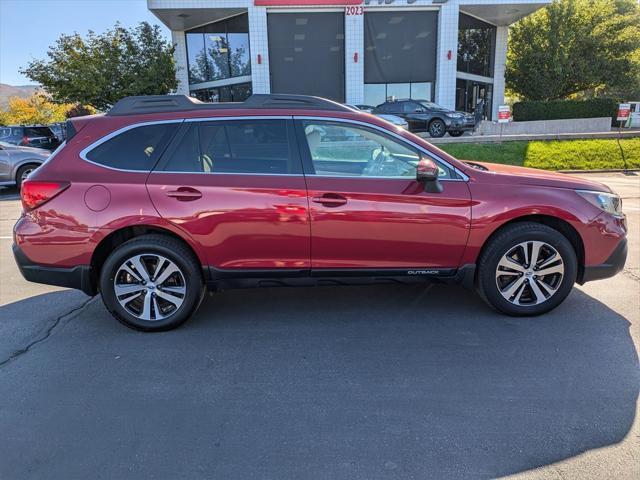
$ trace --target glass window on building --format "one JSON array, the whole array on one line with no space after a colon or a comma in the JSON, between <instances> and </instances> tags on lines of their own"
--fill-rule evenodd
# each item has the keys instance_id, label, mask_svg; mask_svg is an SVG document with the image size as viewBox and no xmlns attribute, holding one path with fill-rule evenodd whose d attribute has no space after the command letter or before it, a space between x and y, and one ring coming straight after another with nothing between
<instances>
[{"instance_id":1,"label":"glass window on building","mask_svg":"<svg viewBox=\"0 0 640 480\"><path fill-rule=\"evenodd\" d=\"M248 15L242 14L222 21L216 22L185 32L186 37L189 79L189 84L195 84L251 75L249 44Z\"/></svg>"},{"instance_id":2,"label":"glass window on building","mask_svg":"<svg viewBox=\"0 0 640 480\"><path fill-rule=\"evenodd\" d=\"M364 103L375 107L385 102L390 99L404 99L409 98L419 100L432 100L432 82L416 82L412 83L365 84L364 89Z\"/></svg>"},{"instance_id":3,"label":"glass window on building","mask_svg":"<svg viewBox=\"0 0 640 480\"><path fill-rule=\"evenodd\" d=\"M191 96L192 96L204 102L241 102L247 99L252 93L252 84L250 83L243 83L209 88L205 88L191 91Z\"/></svg>"},{"instance_id":4,"label":"glass window on building","mask_svg":"<svg viewBox=\"0 0 640 480\"><path fill-rule=\"evenodd\" d=\"M365 89L365 104L376 105L384 102L390 97L432 100L436 71L436 59L438 11L393 11L391 12L368 12L364 14L365 32L364 71Z\"/></svg>"},{"instance_id":5,"label":"glass window on building","mask_svg":"<svg viewBox=\"0 0 640 480\"><path fill-rule=\"evenodd\" d=\"M486 77L493 77L494 58L496 34L496 27L473 17L460 13L459 18L459 31L457 67L458 71Z\"/></svg>"}]
</instances>

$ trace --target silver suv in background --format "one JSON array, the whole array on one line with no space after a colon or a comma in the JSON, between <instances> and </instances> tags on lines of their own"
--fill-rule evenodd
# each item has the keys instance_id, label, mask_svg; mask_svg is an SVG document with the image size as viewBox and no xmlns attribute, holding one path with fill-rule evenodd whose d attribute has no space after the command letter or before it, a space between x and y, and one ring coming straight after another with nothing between
<instances>
[{"instance_id":1,"label":"silver suv in background","mask_svg":"<svg viewBox=\"0 0 640 480\"><path fill-rule=\"evenodd\" d=\"M16 186L20 188L22 182L29 174L43 163L50 156L51 152L45 149L19 146L14 145L0 141L0 186Z\"/></svg>"}]
</instances>

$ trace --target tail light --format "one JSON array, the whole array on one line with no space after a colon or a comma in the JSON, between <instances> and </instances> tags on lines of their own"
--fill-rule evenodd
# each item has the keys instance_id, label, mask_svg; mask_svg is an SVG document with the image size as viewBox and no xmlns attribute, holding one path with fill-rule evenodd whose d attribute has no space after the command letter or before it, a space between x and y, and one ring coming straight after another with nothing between
<instances>
[{"instance_id":1,"label":"tail light","mask_svg":"<svg viewBox=\"0 0 640 480\"><path fill-rule=\"evenodd\" d=\"M61 193L69 187L69 182L50 182L25 180L22 184L21 189L21 194L22 204L25 211L32 210L42 205Z\"/></svg>"},{"instance_id":2,"label":"tail light","mask_svg":"<svg viewBox=\"0 0 640 480\"><path fill-rule=\"evenodd\" d=\"M20 145L23 146L27 146L29 143L29 139L25 134L22 139Z\"/></svg>"}]
</instances>

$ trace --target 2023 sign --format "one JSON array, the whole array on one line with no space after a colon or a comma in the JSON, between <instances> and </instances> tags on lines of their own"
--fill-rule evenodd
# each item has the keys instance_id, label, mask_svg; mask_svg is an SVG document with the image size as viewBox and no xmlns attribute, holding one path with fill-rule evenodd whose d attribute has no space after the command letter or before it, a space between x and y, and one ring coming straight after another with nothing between
<instances>
[{"instance_id":1,"label":"2023 sign","mask_svg":"<svg viewBox=\"0 0 640 480\"><path fill-rule=\"evenodd\" d=\"M364 11L364 9L362 5L358 5L360 6L349 6L345 7L345 15L349 16L358 15L363 15Z\"/></svg>"}]
</instances>

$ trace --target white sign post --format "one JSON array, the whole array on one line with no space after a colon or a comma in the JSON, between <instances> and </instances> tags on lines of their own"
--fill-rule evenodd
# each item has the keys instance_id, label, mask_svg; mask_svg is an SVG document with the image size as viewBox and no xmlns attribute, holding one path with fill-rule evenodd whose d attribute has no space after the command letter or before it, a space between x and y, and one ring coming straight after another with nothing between
<instances>
[{"instance_id":1,"label":"white sign post","mask_svg":"<svg viewBox=\"0 0 640 480\"><path fill-rule=\"evenodd\" d=\"M503 126L505 123L509 123L511 119L510 105L500 105L498 111L498 122L500 125L500 143L502 142Z\"/></svg>"},{"instance_id":2,"label":"white sign post","mask_svg":"<svg viewBox=\"0 0 640 480\"><path fill-rule=\"evenodd\" d=\"M620 103L618 109L617 116L617 120L619 123L619 133L617 141L621 154L624 166L625 171L628 170L626 159L620 140L621 138L621 131L623 124L629 120L631 111L631 105L628 103Z\"/></svg>"}]
</instances>

